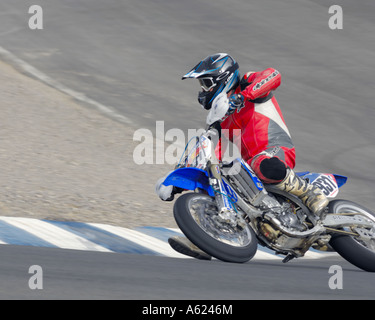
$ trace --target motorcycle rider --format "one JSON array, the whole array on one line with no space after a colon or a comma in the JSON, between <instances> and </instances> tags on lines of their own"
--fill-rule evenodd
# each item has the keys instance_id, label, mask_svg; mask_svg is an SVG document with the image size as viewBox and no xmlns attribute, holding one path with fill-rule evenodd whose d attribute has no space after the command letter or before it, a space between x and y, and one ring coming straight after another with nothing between
<instances>
[{"instance_id":1,"label":"motorcycle rider","mask_svg":"<svg viewBox=\"0 0 375 320\"><path fill-rule=\"evenodd\" d=\"M198 94L198 101L204 109L211 110L213 100L220 94L224 92L228 94L229 108L226 117L220 122L220 127L229 133L229 137L221 137L216 149L216 154L220 160L224 150L227 138L235 144L240 147L242 157L251 167L263 183L272 185L280 190L285 191L298 197L315 215L319 215L329 203L322 191L299 177L293 170L295 166L295 148L278 103L273 93L281 84L281 76L278 70L271 68L255 72L247 72L241 79L238 64L230 55L223 53L218 53L209 56L198 63L195 67L182 77L182 79L192 78L198 79L202 89ZM171 186L166 187L162 184L163 178L157 182L156 190L161 200L173 200L174 194L177 190ZM240 131L240 135L236 136L232 133Z\"/></svg>"}]
</instances>

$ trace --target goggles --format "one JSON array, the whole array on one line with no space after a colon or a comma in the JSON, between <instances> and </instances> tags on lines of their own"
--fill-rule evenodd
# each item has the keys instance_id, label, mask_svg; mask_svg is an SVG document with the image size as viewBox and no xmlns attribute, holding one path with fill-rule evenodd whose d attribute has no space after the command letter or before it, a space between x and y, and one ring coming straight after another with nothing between
<instances>
[{"instance_id":1,"label":"goggles","mask_svg":"<svg viewBox=\"0 0 375 320\"><path fill-rule=\"evenodd\" d=\"M208 92L209 91L214 87L217 85L213 80L213 78L211 77L207 78L204 78L198 79L201 87L204 91Z\"/></svg>"}]
</instances>

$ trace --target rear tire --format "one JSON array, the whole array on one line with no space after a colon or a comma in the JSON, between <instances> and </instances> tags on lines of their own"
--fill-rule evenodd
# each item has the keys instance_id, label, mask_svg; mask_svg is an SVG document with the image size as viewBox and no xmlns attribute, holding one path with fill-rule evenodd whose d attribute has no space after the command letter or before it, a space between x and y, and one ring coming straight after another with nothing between
<instances>
[{"instance_id":1,"label":"rear tire","mask_svg":"<svg viewBox=\"0 0 375 320\"><path fill-rule=\"evenodd\" d=\"M353 237L348 235L334 235L330 241L330 244L334 250L340 254L344 259L361 269L365 271L371 272L375 272L375 250L371 250L362 244ZM330 213L349 212L365 212L369 213L375 217L375 214L366 208L353 202L345 200L335 200L329 203L328 208Z\"/></svg>"},{"instance_id":2,"label":"rear tire","mask_svg":"<svg viewBox=\"0 0 375 320\"><path fill-rule=\"evenodd\" d=\"M194 210L196 210L191 207L196 203L202 202L201 208L204 204L213 208L216 207L215 201L210 197L208 195L196 193L188 193L179 197L176 201L174 207L174 217L179 227L189 240L203 251L220 260L228 262L243 263L249 261L255 254L257 250L257 239L255 234L251 227L246 222L246 228L243 232L247 237L244 245L232 245L218 240L204 230L204 224L205 223L210 223L209 215L203 214L204 222L201 226L201 221L195 216L193 218Z\"/></svg>"}]
</instances>

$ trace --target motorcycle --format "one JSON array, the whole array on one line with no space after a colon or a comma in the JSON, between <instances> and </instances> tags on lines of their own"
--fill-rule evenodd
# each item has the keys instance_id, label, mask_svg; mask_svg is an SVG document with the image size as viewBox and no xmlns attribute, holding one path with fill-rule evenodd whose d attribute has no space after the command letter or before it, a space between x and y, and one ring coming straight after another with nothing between
<instances>
[{"instance_id":1,"label":"motorcycle","mask_svg":"<svg viewBox=\"0 0 375 320\"><path fill-rule=\"evenodd\" d=\"M215 154L215 140L218 132L214 129L215 123L224 119L229 107L226 95L221 94L215 100L206 120L206 129L201 135L194 138L195 144L190 151L188 147L191 141L187 143L181 159L175 168L164 180L164 186L173 186L183 191L193 190L178 197L174 204L173 213L177 224L185 236L198 248L213 257L226 262L243 263L252 259L257 252L258 244L272 250L277 254L284 255L283 263L287 262L294 258L303 257L310 248L325 251L335 251L348 261L359 268L369 272L375 272L375 214L359 204L346 200L333 200L347 180L345 176L327 173L299 172L299 176L322 190L330 201L320 217L314 216L298 197L279 190L271 185L263 184L249 165L239 157L228 163L219 162Z\"/></svg>"}]
</instances>

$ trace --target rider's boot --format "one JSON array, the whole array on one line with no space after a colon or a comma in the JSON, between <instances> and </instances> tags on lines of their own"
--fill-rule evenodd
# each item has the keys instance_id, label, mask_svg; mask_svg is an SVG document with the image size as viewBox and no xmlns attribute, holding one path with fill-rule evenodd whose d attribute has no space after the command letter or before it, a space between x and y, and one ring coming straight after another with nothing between
<instances>
[{"instance_id":1,"label":"rider's boot","mask_svg":"<svg viewBox=\"0 0 375 320\"><path fill-rule=\"evenodd\" d=\"M173 249L182 254L186 255L202 260L211 260L212 257L200 249L187 239L186 237L182 236L173 236L168 239L168 242Z\"/></svg>"},{"instance_id":2,"label":"rider's boot","mask_svg":"<svg viewBox=\"0 0 375 320\"><path fill-rule=\"evenodd\" d=\"M274 186L280 190L287 192L296 196L301 199L304 205L309 208L311 212L320 217L321 214L325 207L328 205L329 201L324 194L320 189L310 184L305 180L296 175L292 169L288 168L286 176L283 181L275 185Z\"/></svg>"}]
</instances>

